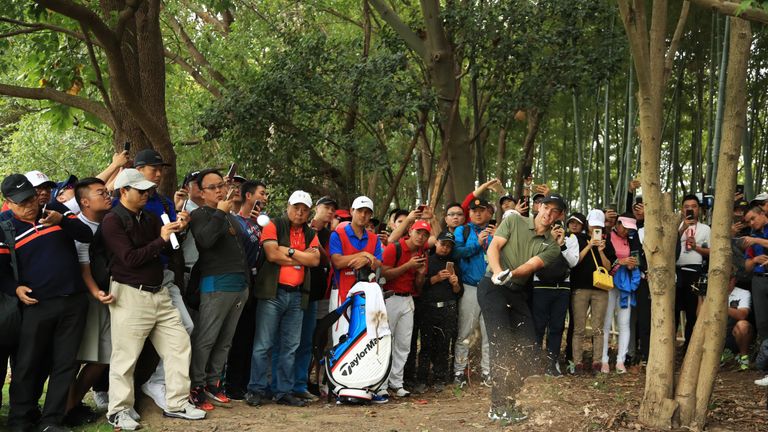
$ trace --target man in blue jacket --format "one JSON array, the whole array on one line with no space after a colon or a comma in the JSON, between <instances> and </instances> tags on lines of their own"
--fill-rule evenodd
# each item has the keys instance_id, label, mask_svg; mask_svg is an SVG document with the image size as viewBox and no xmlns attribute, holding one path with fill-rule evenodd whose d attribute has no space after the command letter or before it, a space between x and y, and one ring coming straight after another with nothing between
<instances>
[{"instance_id":1,"label":"man in blue jacket","mask_svg":"<svg viewBox=\"0 0 768 432\"><path fill-rule=\"evenodd\" d=\"M458 261L464 287L464 295L460 298L459 308L458 335L454 350L454 384L462 388L467 382L465 371L468 362L469 344L469 339L479 322L482 336L481 357L482 384L490 387L489 344L485 324L481 317L481 313L477 298L477 285L484 275L487 264L486 255L486 250L492 239L492 234L495 227L489 224L494 210L488 201L482 198L475 198L470 204L470 223L457 227L454 233L456 243L453 254Z\"/></svg>"}]
</instances>

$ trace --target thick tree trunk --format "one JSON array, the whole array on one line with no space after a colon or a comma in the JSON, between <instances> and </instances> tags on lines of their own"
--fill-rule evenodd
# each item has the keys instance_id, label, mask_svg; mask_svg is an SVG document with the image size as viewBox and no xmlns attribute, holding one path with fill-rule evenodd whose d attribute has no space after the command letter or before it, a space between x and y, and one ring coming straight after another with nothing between
<instances>
[{"instance_id":1,"label":"thick tree trunk","mask_svg":"<svg viewBox=\"0 0 768 432\"><path fill-rule=\"evenodd\" d=\"M645 391L639 417L640 421L652 427L669 429L677 404L673 397L675 331L674 327L675 265L675 243L677 239L677 217L672 210L672 196L668 193L662 193L660 168L662 119L665 86L687 17L689 2L685 0L669 50L666 46L667 34L667 1L656 0L651 4L652 12L647 14L645 0L618 0L620 14L627 34L638 83L640 155L641 165L641 181L645 205L645 228L644 249L648 263L648 280L652 299L651 344L647 369ZM649 14L651 20L649 25L647 20Z\"/></svg>"},{"instance_id":2,"label":"thick tree trunk","mask_svg":"<svg viewBox=\"0 0 768 432\"><path fill-rule=\"evenodd\" d=\"M507 174L506 146L506 141L507 131L506 127L501 127L498 134L497 157L497 177L500 181L502 185L506 184Z\"/></svg>"},{"instance_id":3,"label":"thick tree trunk","mask_svg":"<svg viewBox=\"0 0 768 432\"><path fill-rule=\"evenodd\" d=\"M695 430L703 429L724 343L727 314L728 285L731 274L732 256L730 226L732 207L730 200L716 200L714 210L711 236L708 290L704 305L698 318L694 331L702 340L700 344L690 344L682 370L676 398L680 402L679 411L680 425ZM725 98L724 103L723 132L718 159L716 178L718 195L733 196L735 189L737 168L740 154L740 149L746 128L746 80L751 38L750 22L737 18L730 18L730 44Z\"/></svg>"}]
</instances>

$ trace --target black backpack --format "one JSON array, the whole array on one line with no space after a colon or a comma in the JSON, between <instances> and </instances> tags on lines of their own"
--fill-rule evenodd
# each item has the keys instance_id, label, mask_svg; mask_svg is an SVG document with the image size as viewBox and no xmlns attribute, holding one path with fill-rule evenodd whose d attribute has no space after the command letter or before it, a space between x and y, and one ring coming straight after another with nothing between
<instances>
[{"instance_id":1,"label":"black backpack","mask_svg":"<svg viewBox=\"0 0 768 432\"><path fill-rule=\"evenodd\" d=\"M114 256L106 246L102 232L102 228L100 224L95 233L93 239L89 246L89 254L91 273L93 278L100 290L105 292L109 292L111 277L111 273L110 269ZM120 219L127 233L132 230L134 222L129 213L121 206L116 206L110 211L117 215Z\"/></svg>"},{"instance_id":2,"label":"black backpack","mask_svg":"<svg viewBox=\"0 0 768 432\"><path fill-rule=\"evenodd\" d=\"M0 331L4 335L0 340L0 346L15 346L18 340L21 327L21 312L19 306L19 301L17 297L8 295L4 293L0 293ZM0 221L0 225L3 235L3 242L9 247L11 261L11 265L15 280L19 280L16 254L15 247L15 231L11 219Z\"/></svg>"}]
</instances>

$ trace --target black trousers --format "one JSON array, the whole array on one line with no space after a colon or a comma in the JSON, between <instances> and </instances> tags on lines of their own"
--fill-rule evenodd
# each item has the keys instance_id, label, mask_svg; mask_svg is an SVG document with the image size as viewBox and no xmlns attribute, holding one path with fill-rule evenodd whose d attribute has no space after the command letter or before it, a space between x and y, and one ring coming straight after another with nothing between
<instances>
[{"instance_id":1,"label":"black trousers","mask_svg":"<svg viewBox=\"0 0 768 432\"><path fill-rule=\"evenodd\" d=\"M574 330L574 325L572 300L573 292L569 289L568 319L568 323L566 337L565 358L568 362L573 360L573 350L572 345Z\"/></svg>"},{"instance_id":2,"label":"black trousers","mask_svg":"<svg viewBox=\"0 0 768 432\"><path fill-rule=\"evenodd\" d=\"M414 320L413 327L410 350L404 368L404 381L410 384L417 382L417 359L422 358L418 355L419 343L419 339L422 338L422 329L424 314L423 302L417 297L413 297L414 303ZM423 341L422 343L422 350L423 348Z\"/></svg>"},{"instance_id":3,"label":"black trousers","mask_svg":"<svg viewBox=\"0 0 768 432\"><path fill-rule=\"evenodd\" d=\"M11 367L12 371L15 367L17 345L5 346L0 345L0 406L2 406L3 399L2 398L2 391L7 374L7 370L10 359L11 362Z\"/></svg>"},{"instance_id":4,"label":"black trousers","mask_svg":"<svg viewBox=\"0 0 768 432\"><path fill-rule=\"evenodd\" d=\"M649 356L651 320L651 299L647 279L642 279L636 293L636 307L632 310L637 314L636 335L636 357L641 361L647 361Z\"/></svg>"},{"instance_id":5,"label":"black trousers","mask_svg":"<svg viewBox=\"0 0 768 432\"><path fill-rule=\"evenodd\" d=\"M562 342L562 336L565 329L565 320L570 302L570 289L534 288L532 298L532 311L536 335L537 346L541 347L543 341L546 334L547 348L550 360L557 361L559 358Z\"/></svg>"},{"instance_id":6,"label":"black trousers","mask_svg":"<svg viewBox=\"0 0 768 432\"><path fill-rule=\"evenodd\" d=\"M420 331L421 335L421 349L418 356L418 366L417 381L423 383L427 383L431 364L434 383L446 383L449 378L451 368L449 367L451 358L450 351L451 341L457 337L458 327L458 303L454 302L439 308L432 304L422 304L422 318Z\"/></svg>"},{"instance_id":7,"label":"black trousers","mask_svg":"<svg viewBox=\"0 0 768 432\"><path fill-rule=\"evenodd\" d=\"M675 317L676 329L679 325L681 311L685 313L686 323L684 333L686 347L689 342L696 322L696 314L698 303L698 295L692 287L699 280L700 272L683 270L677 267L676 273L677 277L676 286L675 309Z\"/></svg>"},{"instance_id":8,"label":"black trousers","mask_svg":"<svg viewBox=\"0 0 768 432\"><path fill-rule=\"evenodd\" d=\"M40 423L43 426L60 424L65 414L66 404L69 387L73 383L78 369L75 361L82 337L88 305L88 301L85 292L69 296L43 300L36 305L24 307L22 315L22 325L16 363L10 389L10 408L8 426L29 427L34 421L34 417L40 395L40 383L45 379L48 363L50 369L47 393Z\"/></svg>"},{"instance_id":9,"label":"black trousers","mask_svg":"<svg viewBox=\"0 0 768 432\"><path fill-rule=\"evenodd\" d=\"M245 305L240 317L232 340L232 344L228 356L225 378L225 384L228 390L245 393L250 379L251 363L255 331L256 300L250 299Z\"/></svg>"},{"instance_id":10,"label":"black trousers","mask_svg":"<svg viewBox=\"0 0 768 432\"><path fill-rule=\"evenodd\" d=\"M478 285L477 296L488 334L490 349L491 374L493 381L491 398L493 407L502 407L511 405L525 378L531 375L542 373L546 364L542 360L542 351L537 347L533 319L526 299L527 295L524 289L520 287L515 291L507 287L494 285L488 277L484 277Z\"/></svg>"}]
</instances>

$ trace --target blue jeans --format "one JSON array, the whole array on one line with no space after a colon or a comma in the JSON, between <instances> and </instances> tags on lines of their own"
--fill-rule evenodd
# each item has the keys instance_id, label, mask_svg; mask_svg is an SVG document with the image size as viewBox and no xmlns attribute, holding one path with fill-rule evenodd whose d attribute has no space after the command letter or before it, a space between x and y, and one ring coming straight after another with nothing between
<instances>
[{"instance_id":1,"label":"blue jeans","mask_svg":"<svg viewBox=\"0 0 768 432\"><path fill-rule=\"evenodd\" d=\"M276 377L276 385L271 389L276 400L291 392L294 384L294 360L300 341L303 313L301 309L301 292L288 292L279 288L274 299L260 300L257 304L254 344L252 358L250 379L247 391L264 394L268 391L269 384L267 378L270 366L269 353L271 349L278 360L277 368L273 371Z\"/></svg>"},{"instance_id":2,"label":"blue jeans","mask_svg":"<svg viewBox=\"0 0 768 432\"><path fill-rule=\"evenodd\" d=\"M293 393L303 393L308 391L307 385L309 376L308 373L312 357L312 353L313 337L316 324L317 308L317 300L309 303L307 308L303 312L303 318L300 343L295 353L294 368L294 376ZM271 385L272 389L277 389L277 370L279 363L279 354L272 354L272 381Z\"/></svg>"}]
</instances>

